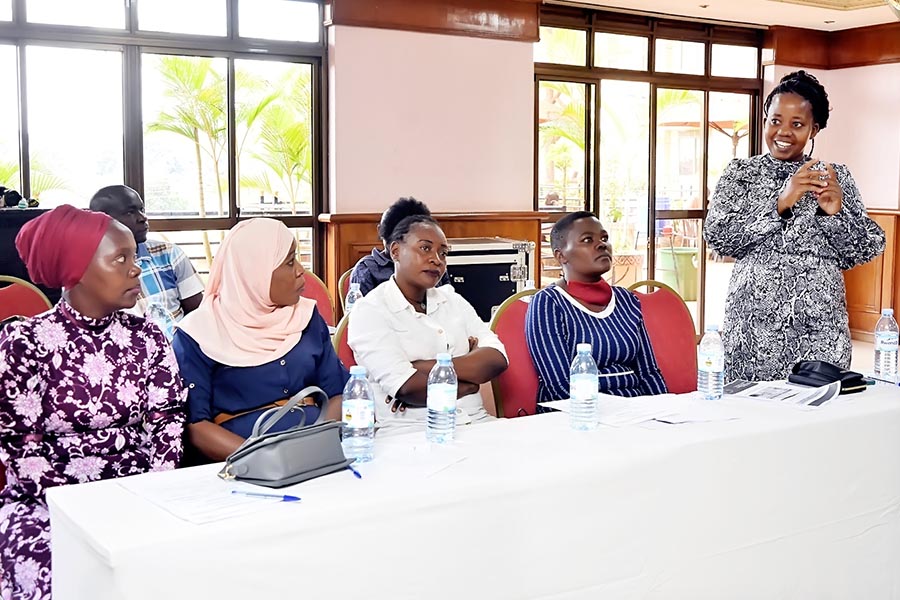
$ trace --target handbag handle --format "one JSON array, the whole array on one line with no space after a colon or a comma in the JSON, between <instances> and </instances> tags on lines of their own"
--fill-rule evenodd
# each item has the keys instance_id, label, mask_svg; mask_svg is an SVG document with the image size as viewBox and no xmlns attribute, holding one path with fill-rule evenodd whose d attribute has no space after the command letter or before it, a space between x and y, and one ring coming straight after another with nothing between
<instances>
[{"instance_id":1,"label":"handbag handle","mask_svg":"<svg viewBox=\"0 0 900 600\"><path fill-rule=\"evenodd\" d=\"M323 408L328 399L327 395L323 390L316 386L307 386L291 397L289 401L279 408L272 408L262 413L257 419L255 423L251 434L251 438L255 438L266 434L283 417L292 410L305 398L312 395L318 396L322 403ZM300 425L301 426L305 425L306 414L304 409ZM323 412L320 410L320 421Z\"/></svg>"}]
</instances>

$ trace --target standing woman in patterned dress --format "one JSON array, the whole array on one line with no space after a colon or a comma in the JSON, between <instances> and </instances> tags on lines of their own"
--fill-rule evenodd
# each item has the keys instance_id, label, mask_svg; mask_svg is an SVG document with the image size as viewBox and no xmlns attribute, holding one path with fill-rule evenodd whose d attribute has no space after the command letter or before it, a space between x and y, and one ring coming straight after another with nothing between
<instances>
[{"instance_id":1,"label":"standing woman in patterned dress","mask_svg":"<svg viewBox=\"0 0 900 600\"><path fill-rule=\"evenodd\" d=\"M885 234L867 215L855 183L847 167L814 159L814 137L826 127L830 108L826 91L813 75L800 71L786 75L767 97L764 107L764 138L770 153L745 159L735 159L727 166L716 188L705 225L705 237L710 247L721 255L737 258L730 282L723 335L726 353L726 379L769 380L785 379L794 363L803 360L823 360L849 369L851 358L851 344L842 271L866 262L884 252ZM809 155L804 153L808 143L812 142Z\"/></svg>"},{"instance_id":2,"label":"standing woman in patterned dress","mask_svg":"<svg viewBox=\"0 0 900 600\"><path fill-rule=\"evenodd\" d=\"M184 393L174 355L162 331L149 321L119 310L132 307L141 291L135 259L136 247L132 232L106 215L64 205L25 224L15 243L33 281L64 290L63 297L53 310L7 327L0 334L0 462L6 465L8 482L0 494L0 597L4 600L49 599L51 590L49 517L45 496L46 488L174 468L181 459Z\"/></svg>"}]
</instances>

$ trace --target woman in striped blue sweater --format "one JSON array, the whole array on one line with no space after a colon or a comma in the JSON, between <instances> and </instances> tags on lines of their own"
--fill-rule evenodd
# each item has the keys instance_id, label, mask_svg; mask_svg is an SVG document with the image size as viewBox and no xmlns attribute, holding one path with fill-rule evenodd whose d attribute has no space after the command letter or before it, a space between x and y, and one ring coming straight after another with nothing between
<instances>
[{"instance_id":1,"label":"woman in striped blue sweater","mask_svg":"<svg viewBox=\"0 0 900 600\"><path fill-rule=\"evenodd\" d=\"M551 232L551 249L562 268L563 278L533 296L526 318L526 334L528 346L539 377L538 402L569 398L569 371L578 343L590 343L600 373L599 392L621 396L649 395L666 393L667 389L657 365L641 313L640 302L634 294L623 288L611 286L601 278L612 266L611 246L606 230L592 213L581 211L566 215L555 224Z\"/></svg>"}]
</instances>

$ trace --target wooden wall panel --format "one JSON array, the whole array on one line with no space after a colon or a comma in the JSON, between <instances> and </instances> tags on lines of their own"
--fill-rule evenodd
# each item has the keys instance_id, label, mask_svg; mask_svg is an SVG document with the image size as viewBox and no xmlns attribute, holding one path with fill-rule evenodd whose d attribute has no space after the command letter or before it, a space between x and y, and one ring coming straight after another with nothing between
<instances>
[{"instance_id":1,"label":"wooden wall panel","mask_svg":"<svg viewBox=\"0 0 900 600\"><path fill-rule=\"evenodd\" d=\"M834 69L900 62L900 22L832 32L829 37L829 68Z\"/></svg>"},{"instance_id":2,"label":"wooden wall panel","mask_svg":"<svg viewBox=\"0 0 900 600\"><path fill-rule=\"evenodd\" d=\"M764 48L772 51L774 64L820 69L837 69L900 62L900 22L830 32L783 26L773 26L767 30L764 39Z\"/></svg>"},{"instance_id":3,"label":"wooden wall panel","mask_svg":"<svg viewBox=\"0 0 900 600\"><path fill-rule=\"evenodd\" d=\"M326 7L326 24L357 26L415 31L536 42L539 36L539 16L540 0L377 0L329 0Z\"/></svg>"},{"instance_id":4,"label":"wooden wall panel","mask_svg":"<svg viewBox=\"0 0 900 600\"><path fill-rule=\"evenodd\" d=\"M854 339L873 341L873 332L882 308L897 307L900 295L900 262L897 255L900 250L900 239L898 239L898 223L900 223L900 211L883 211L874 209L869 211L870 217L884 229L886 236L886 246L883 255L868 263L844 272L847 303L851 334Z\"/></svg>"},{"instance_id":5,"label":"wooden wall panel","mask_svg":"<svg viewBox=\"0 0 900 600\"><path fill-rule=\"evenodd\" d=\"M326 270L323 276L334 298L339 298L337 283L342 273L353 267L360 258L369 253L373 247L380 247L381 243L377 234L377 225L381 217L380 213L360 214L321 214L318 219L325 224ZM439 221L447 238L482 237L500 237L518 240L528 240L535 243L535 263L532 277L537 281L541 228L541 224L547 214L536 212L500 212L496 213L452 214L434 214L435 218ZM338 305L337 318L342 314Z\"/></svg>"}]
</instances>

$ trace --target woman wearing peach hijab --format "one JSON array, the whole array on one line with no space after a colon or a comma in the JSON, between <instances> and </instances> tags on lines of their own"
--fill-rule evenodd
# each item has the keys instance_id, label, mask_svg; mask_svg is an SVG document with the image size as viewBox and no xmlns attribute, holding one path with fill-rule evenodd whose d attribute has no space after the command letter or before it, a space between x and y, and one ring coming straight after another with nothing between
<instances>
[{"instance_id":1,"label":"woman wearing peach hijab","mask_svg":"<svg viewBox=\"0 0 900 600\"><path fill-rule=\"evenodd\" d=\"M323 389L330 398L326 408L311 404L305 407L306 423L313 423L323 409L327 418L340 418L340 395L349 375L333 350L327 325L316 310L314 301L301 297L305 283L304 270L296 256L296 241L285 225L273 219L257 218L242 222L230 231L221 245L213 262L205 295L200 307L181 321L172 342L184 382L188 389L188 431L191 444L207 458L216 461L223 460L248 437L257 418L265 410L282 404L306 386L314 385ZM302 413L298 411L287 415L276 427L281 429L298 424Z\"/></svg>"}]
</instances>

